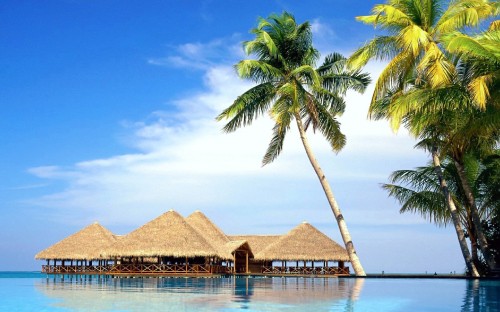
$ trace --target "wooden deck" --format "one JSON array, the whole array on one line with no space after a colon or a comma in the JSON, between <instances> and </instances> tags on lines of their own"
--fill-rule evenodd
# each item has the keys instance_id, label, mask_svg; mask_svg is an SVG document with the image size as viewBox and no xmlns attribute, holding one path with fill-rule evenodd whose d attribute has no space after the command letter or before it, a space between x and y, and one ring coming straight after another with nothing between
<instances>
[{"instance_id":1,"label":"wooden deck","mask_svg":"<svg viewBox=\"0 0 500 312\"><path fill-rule=\"evenodd\" d=\"M262 274L277 275L350 275L349 267L339 268L341 267L292 267L270 266L263 266L261 272Z\"/></svg>"},{"instance_id":2,"label":"wooden deck","mask_svg":"<svg viewBox=\"0 0 500 312\"><path fill-rule=\"evenodd\" d=\"M180 264L181 265L175 264L170 265L164 264L116 264L112 265L97 265L83 266L43 265L42 268L42 272L50 274L131 274L153 274L157 273L166 274L222 274L230 273L230 267L214 265Z\"/></svg>"},{"instance_id":3,"label":"wooden deck","mask_svg":"<svg viewBox=\"0 0 500 312\"><path fill-rule=\"evenodd\" d=\"M64 265L42 265L42 272L50 274L92 274L115 275L183 275L198 276L216 274L234 274L232 267L218 265L178 264L115 264L111 265L90 265L86 266ZM292 267L270 266L262 266L259 272L248 272L245 274L272 275L286 276L291 275L326 275L330 276L349 275L349 267L339 268L341 267Z\"/></svg>"}]
</instances>

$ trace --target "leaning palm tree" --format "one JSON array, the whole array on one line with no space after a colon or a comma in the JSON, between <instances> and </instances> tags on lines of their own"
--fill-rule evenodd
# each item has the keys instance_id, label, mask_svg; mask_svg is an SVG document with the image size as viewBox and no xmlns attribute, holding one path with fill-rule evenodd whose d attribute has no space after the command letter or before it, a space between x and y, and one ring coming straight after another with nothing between
<instances>
[{"instance_id":1,"label":"leaning palm tree","mask_svg":"<svg viewBox=\"0 0 500 312\"><path fill-rule=\"evenodd\" d=\"M345 144L345 137L340 130L340 126L336 116L344 110L343 96L348 89L363 92L370 81L368 75L360 72L346 69L346 59L338 53L327 55L322 65L316 68L316 62L319 58L319 52L313 47L311 28L308 22L298 25L292 15L286 12L281 15L272 15L266 19L260 19L257 27L251 30L256 38L243 44L247 55L254 55L257 59L241 60L235 67L240 77L254 81L256 85L241 95L216 118L219 120L230 119L223 129L227 132L232 132L242 126L250 125L254 119L268 111L275 123L272 138L263 159L263 165L271 163L282 151L285 137L294 121L299 132L301 141L311 164L316 172L339 227L339 229L356 275L364 277L365 273L358 257L345 221L328 182L311 149L306 133L309 127L322 133L334 151L340 151Z\"/></svg>"},{"instance_id":2,"label":"leaning palm tree","mask_svg":"<svg viewBox=\"0 0 500 312\"><path fill-rule=\"evenodd\" d=\"M356 18L363 22L386 30L386 35L376 37L355 52L350 59L350 66L357 68L364 66L370 59L388 60L389 62L377 80L369 111L369 116L389 119L394 130L404 121L412 120L413 115L408 113L407 105L385 105L386 108L392 107L391 111L380 112L380 102L405 103L408 98L406 94L408 90L417 86L420 90L413 93L414 98L420 97L429 91L452 85L456 78L457 70L445 47L447 34L457 31L465 27L474 27L497 12L498 7L486 0L388 0L386 4L380 4L373 7L371 15ZM439 178L442 191L446 198L447 205L453 217L456 233L468 268L473 276L478 276L470 255L457 215L454 203L450 196L447 184L441 172L440 156L444 156L438 149L439 134L433 134L428 138L434 144L430 150L435 166L435 173ZM439 113L442 108L426 105L431 113ZM484 109L486 103L475 101L474 104ZM436 101L417 101L415 103L430 104ZM425 128L430 131L436 125ZM456 104L456 101L451 101L446 104Z\"/></svg>"},{"instance_id":3,"label":"leaning palm tree","mask_svg":"<svg viewBox=\"0 0 500 312\"><path fill-rule=\"evenodd\" d=\"M423 139L419 145L430 151L434 157L437 152L452 159L457 171L460 182L471 209L472 221L474 225L480 248L490 268L494 269L496 265L494 259L490 253L488 243L482 227L473 191L466 174L465 163L467 156L474 153L479 157L492 153L500 140L500 130L497 126L500 122L500 106L491 99L487 101L488 105L483 110L474 105L474 94L469 87L477 76L476 72L477 64L469 60L459 60L456 65L457 73L452 84L434 89L414 86L394 97L389 105L385 108L375 106L375 110L385 110L389 116L394 109L406 112L403 122L412 134ZM481 64L482 70L486 68L485 64Z\"/></svg>"},{"instance_id":4,"label":"leaning palm tree","mask_svg":"<svg viewBox=\"0 0 500 312\"><path fill-rule=\"evenodd\" d=\"M442 169L441 159L447 155L442 152L442 141L440 135L449 129L443 129L448 125L449 116L453 115L453 111L444 109L439 113L434 113L433 109L436 104L448 103L448 101L436 96L435 93L449 97L450 93L434 91L425 85L422 86L418 85L415 78L412 83L407 86L408 90L388 92L385 98L377 101L372 105L372 116L377 119L391 119L393 110L402 110L405 112L398 123L404 123L405 127L409 129L411 134L422 139L417 146L426 150L432 155L433 170L436 177L455 230L460 248L469 273L474 277L478 277L479 273L473 261L460 220L458 211L447 181ZM430 107L431 113L426 108ZM416 105L420 105L417 110Z\"/></svg>"},{"instance_id":5,"label":"leaning palm tree","mask_svg":"<svg viewBox=\"0 0 500 312\"><path fill-rule=\"evenodd\" d=\"M413 213L418 214L439 226L445 226L453 223L451 215L445 204L446 199L440 189L440 183L435 174L433 164L423 167L419 167L413 170L399 170L392 173L389 184L383 184L383 188L388 191L389 196L395 198L401 205L400 213ZM499 195L498 184L492 183L491 177L498 174L499 164L497 154L493 154L481 159L471 156L467 157L466 172L474 193L477 207L482 222L490 222L495 216L500 206L500 202L494 197ZM467 232L471 245L473 261L476 267L480 267L481 263L478 256L478 243L471 213L472 208L462 187L459 175L452 159L447 158L443 161L442 166L443 176L447 179L451 196L456 206L461 225Z\"/></svg>"}]
</instances>

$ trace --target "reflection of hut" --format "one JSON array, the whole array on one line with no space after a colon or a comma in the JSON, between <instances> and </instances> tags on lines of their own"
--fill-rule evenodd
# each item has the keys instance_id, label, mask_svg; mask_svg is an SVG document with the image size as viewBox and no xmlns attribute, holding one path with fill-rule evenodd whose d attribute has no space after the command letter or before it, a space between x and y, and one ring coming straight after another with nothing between
<instances>
[{"instance_id":1,"label":"reflection of hut","mask_svg":"<svg viewBox=\"0 0 500 312\"><path fill-rule=\"evenodd\" d=\"M219 279L209 278L197 279L193 281L184 279L166 278L125 279L82 277L70 277L62 278L56 277L52 279L39 279L34 282L34 287L37 293L48 299L51 308L67 309L73 311L158 311L169 310L176 311L227 310L225 311L276 309L295 311L321 310L331 310L334 306L336 310L350 311L354 310L352 306L362 290L364 279L286 278L281 279L245 278L223 278ZM186 295L186 292L195 292L195 295Z\"/></svg>"},{"instance_id":2,"label":"reflection of hut","mask_svg":"<svg viewBox=\"0 0 500 312\"><path fill-rule=\"evenodd\" d=\"M36 255L36 259L54 260L53 266L49 261L41 269L48 273L153 274L224 274L228 273L275 274L321 274L328 275L349 274L348 268L344 267L344 261L349 261L346 250L308 223L301 224L285 235L254 235L228 236L200 211L195 212L186 218L171 210L124 236L118 239L112 233L96 223L50 247ZM338 267L331 264L338 261Z\"/></svg>"},{"instance_id":3,"label":"reflection of hut","mask_svg":"<svg viewBox=\"0 0 500 312\"><path fill-rule=\"evenodd\" d=\"M97 269L97 271L99 266L106 266L109 259L101 256L101 251L116 242L117 237L111 232L96 222L38 253L34 259L43 259L47 260L47 264L46 268L56 268L56 271L49 273L77 273ZM94 261L97 261L98 268L94 267ZM53 262L53 266L50 266L51 259Z\"/></svg>"}]
</instances>

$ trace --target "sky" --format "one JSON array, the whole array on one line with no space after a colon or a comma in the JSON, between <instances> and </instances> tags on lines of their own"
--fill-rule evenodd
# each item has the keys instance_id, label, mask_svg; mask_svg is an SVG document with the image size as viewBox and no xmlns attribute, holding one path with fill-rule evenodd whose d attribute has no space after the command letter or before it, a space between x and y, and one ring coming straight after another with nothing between
<instances>
[{"instance_id":1,"label":"sky","mask_svg":"<svg viewBox=\"0 0 500 312\"><path fill-rule=\"evenodd\" d=\"M253 84L237 77L232 65L245 57L241 42L253 39L248 30L256 26L258 18L285 11L291 12L299 23L310 21L313 32L313 42L323 56L335 51L347 56L377 33L373 28L355 21L356 16L369 14L371 7L380 1L323 0L319 1L237 1L233 0L181 1L56 0L42 1L5 0L0 3L0 227L0 270L39 270L42 262L33 259L36 253L97 220L116 234L125 234L172 208L185 216L199 209L228 234L284 234L305 220L342 244L338 228L316 176L305 155L296 130L288 134L282 154L271 164L262 167L261 161L271 137L272 122L267 114L249 126L227 135L220 130L224 124L215 120L216 116ZM368 273L391 272L404 273L463 272L464 265L452 227L439 228L417 215L400 214L398 204L380 187L394 170L412 168L426 164L430 156L413 148L415 141L403 131L393 133L386 121L367 121L367 110L373 88L372 84L364 94L348 93L346 111L339 119L347 139L347 146L338 154L333 153L319 134L308 133L317 157L329 180L346 221L362 264ZM365 69L375 80L385 64L370 62Z\"/></svg>"}]
</instances>

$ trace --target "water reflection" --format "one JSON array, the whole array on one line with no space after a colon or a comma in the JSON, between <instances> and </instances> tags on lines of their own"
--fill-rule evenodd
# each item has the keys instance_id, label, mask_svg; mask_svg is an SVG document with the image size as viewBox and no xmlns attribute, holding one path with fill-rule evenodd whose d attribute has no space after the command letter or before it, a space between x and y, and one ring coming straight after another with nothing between
<instances>
[{"instance_id":1,"label":"water reflection","mask_svg":"<svg viewBox=\"0 0 500 312\"><path fill-rule=\"evenodd\" d=\"M466 285L466 289L463 302L462 308L461 312L473 312L492 311L496 311L500 310L500 289L498 280L468 280ZM496 307L493 310L492 307Z\"/></svg>"},{"instance_id":2,"label":"water reflection","mask_svg":"<svg viewBox=\"0 0 500 312\"><path fill-rule=\"evenodd\" d=\"M338 311L353 311L355 301L359 298L365 279L317 278L300 278L296 277L278 278L238 278L234 277L224 278L113 278L102 276L75 276L46 278L35 284L36 290L53 300L52 308L70 309L76 311L138 311L167 309L172 311L185 310L210 311L247 309L272 311L285 309L292 311L312 310L317 311L331 311L333 306Z\"/></svg>"}]
</instances>

